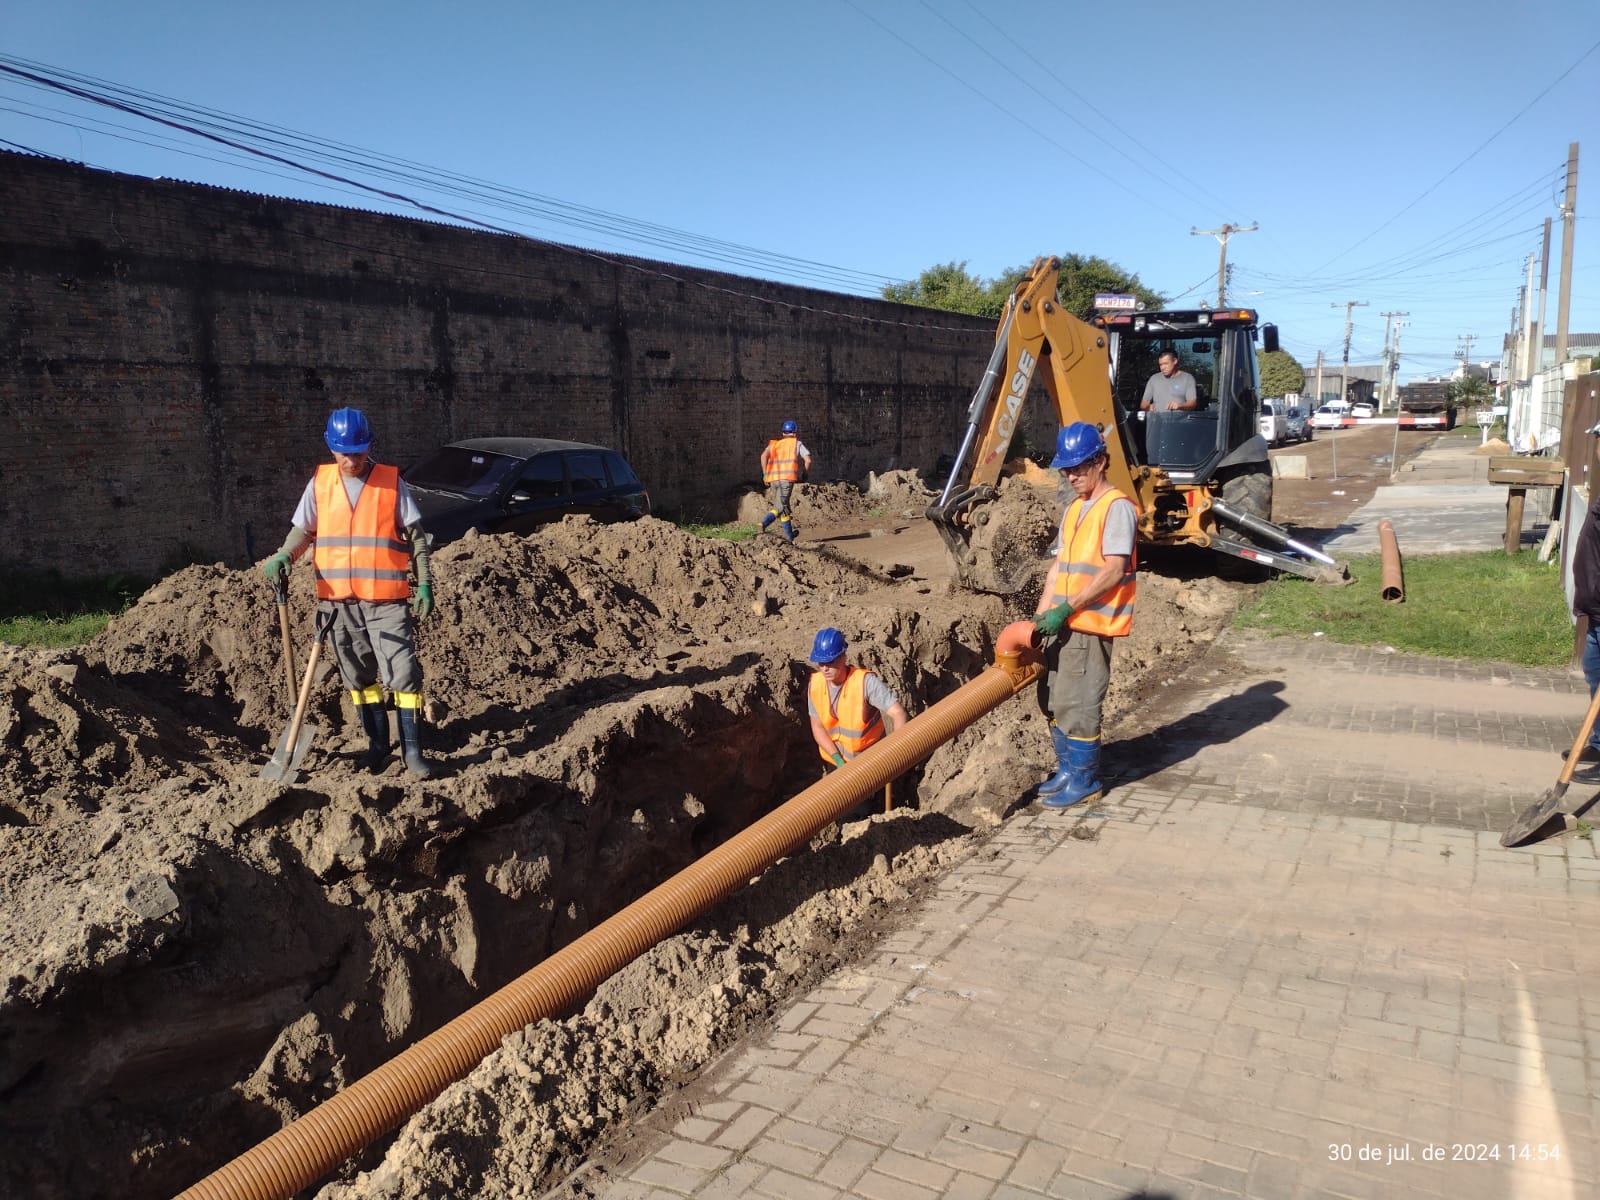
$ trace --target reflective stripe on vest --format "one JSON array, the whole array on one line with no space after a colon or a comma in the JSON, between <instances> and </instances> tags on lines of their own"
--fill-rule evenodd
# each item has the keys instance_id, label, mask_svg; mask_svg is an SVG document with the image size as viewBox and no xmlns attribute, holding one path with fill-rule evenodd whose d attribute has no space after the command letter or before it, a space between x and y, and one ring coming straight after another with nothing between
<instances>
[{"instance_id":1,"label":"reflective stripe on vest","mask_svg":"<svg viewBox=\"0 0 1600 1200\"><path fill-rule=\"evenodd\" d=\"M767 464L764 474L764 482L769 484L776 482L795 482L799 480L798 437L789 436L770 441L768 445Z\"/></svg>"},{"instance_id":2,"label":"reflective stripe on vest","mask_svg":"<svg viewBox=\"0 0 1600 1200\"><path fill-rule=\"evenodd\" d=\"M1081 498L1074 500L1068 509L1062 525L1054 594L1073 606L1075 610L1068 623L1071 629L1102 636L1121 637L1130 634L1136 588L1136 547L1127 559L1127 568L1119 581L1093 603L1079 610L1074 598L1105 565L1102 549L1106 519L1113 501L1127 498L1114 488L1087 506Z\"/></svg>"},{"instance_id":3,"label":"reflective stripe on vest","mask_svg":"<svg viewBox=\"0 0 1600 1200\"><path fill-rule=\"evenodd\" d=\"M865 693L865 683L869 672L860 667L851 667L839 690L837 701L830 702L828 683L820 671L813 673L810 683L810 700L821 724L845 759L851 759L884 736L882 715L868 704ZM831 756L819 748L819 753L824 760L831 762Z\"/></svg>"},{"instance_id":4,"label":"reflective stripe on vest","mask_svg":"<svg viewBox=\"0 0 1600 1200\"><path fill-rule=\"evenodd\" d=\"M397 467L373 464L353 509L337 464L326 464L316 469L315 486L317 521L313 560L319 599L384 601L405 600L409 595L410 544L397 529L398 473Z\"/></svg>"}]
</instances>

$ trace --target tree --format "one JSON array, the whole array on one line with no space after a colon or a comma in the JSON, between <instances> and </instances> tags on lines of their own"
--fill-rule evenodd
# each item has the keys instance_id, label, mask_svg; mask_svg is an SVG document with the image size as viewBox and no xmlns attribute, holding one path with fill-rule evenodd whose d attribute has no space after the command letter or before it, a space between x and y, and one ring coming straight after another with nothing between
<instances>
[{"instance_id":1,"label":"tree","mask_svg":"<svg viewBox=\"0 0 1600 1200\"><path fill-rule=\"evenodd\" d=\"M998 318L1004 306L1004 295L997 300L992 296L993 285L969 273L966 260L938 264L923 271L916 279L904 283L886 285L882 294L886 300L994 318Z\"/></svg>"},{"instance_id":2,"label":"tree","mask_svg":"<svg viewBox=\"0 0 1600 1200\"><path fill-rule=\"evenodd\" d=\"M1449 394L1452 400L1464 407L1483 407L1491 401L1493 390L1488 381L1478 376L1468 374L1453 380L1449 383Z\"/></svg>"},{"instance_id":3,"label":"tree","mask_svg":"<svg viewBox=\"0 0 1600 1200\"><path fill-rule=\"evenodd\" d=\"M882 293L886 299L997 318L1004 312L1005 303L1031 264L1009 269L988 282L966 271L966 261L943 264L927 269L915 281L887 286ZM1066 254L1061 256L1058 291L1063 306L1081 319L1089 319L1094 313L1093 297L1099 292L1135 294L1144 309L1160 308L1165 298L1141 284L1138 276L1101 257Z\"/></svg>"},{"instance_id":4,"label":"tree","mask_svg":"<svg viewBox=\"0 0 1600 1200\"><path fill-rule=\"evenodd\" d=\"M1289 353L1281 350L1269 353L1258 350L1257 354L1261 388L1263 397L1280 397L1293 393L1302 393L1305 385L1305 372L1303 366Z\"/></svg>"}]
</instances>

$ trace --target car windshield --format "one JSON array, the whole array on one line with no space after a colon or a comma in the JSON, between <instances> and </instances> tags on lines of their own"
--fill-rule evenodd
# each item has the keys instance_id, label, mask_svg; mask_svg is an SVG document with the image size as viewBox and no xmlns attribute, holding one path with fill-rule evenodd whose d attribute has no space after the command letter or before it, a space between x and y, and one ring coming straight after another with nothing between
<instances>
[{"instance_id":1,"label":"car windshield","mask_svg":"<svg viewBox=\"0 0 1600 1200\"><path fill-rule=\"evenodd\" d=\"M446 446L432 452L402 472L404 480L413 487L475 497L486 497L495 494L503 481L524 460L492 452L456 446Z\"/></svg>"}]
</instances>

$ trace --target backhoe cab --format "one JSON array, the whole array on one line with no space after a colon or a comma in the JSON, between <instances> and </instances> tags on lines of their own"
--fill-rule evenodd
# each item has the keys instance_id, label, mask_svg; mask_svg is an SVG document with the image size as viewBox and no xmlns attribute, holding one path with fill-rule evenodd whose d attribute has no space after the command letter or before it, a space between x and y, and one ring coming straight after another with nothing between
<instances>
[{"instance_id":1,"label":"backhoe cab","mask_svg":"<svg viewBox=\"0 0 1600 1200\"><path fill-rule=\"evenodd\" d=\"M1100 428L1108 444L1110 483L1129 497L1140 511L1140 542L1150 545L1197 545L1268 567L1323 580L1343 578L1343 568L1317 549L1298 542L1270 522L1272 479L1266 443L1259 433L1259 386L1255 348L1258 332L1267 351L1277 349L1276 327L1258 326L1256 312L1244 309L1117 313L1086 324L1061 307L1057 295L1059 259L1041 257L1017 285L1002 316L993 353L969 407L965 436L939 501L927 510L951 551L964 587L1009 595L1034 575L988 545L999 534L985 509L995 491L1032 380L1041 370L1060 425L1083 420ZM1140 410L1141 396L1162 352L1176 353L1180 369L1194 376L1200 404L1193 411Z\"/></svg>"}]
</instances>

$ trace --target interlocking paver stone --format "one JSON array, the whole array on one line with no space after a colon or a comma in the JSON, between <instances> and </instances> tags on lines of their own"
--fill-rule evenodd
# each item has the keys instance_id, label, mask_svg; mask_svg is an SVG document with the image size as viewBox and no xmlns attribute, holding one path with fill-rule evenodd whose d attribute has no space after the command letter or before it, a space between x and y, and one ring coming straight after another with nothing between
<instances>
[{"instance_id":1,"label":"interlocking paver stone","mask_svg":"<svg viewBox=\"0 0 1600 1200\"><path fill-rule=\"evenodd\" d=\"M1123 1197L1141 1190L1181 1197L1584 1197L1600 1193L1600 861L1589 838L1562 837L1531 851L1501 849L1498 831L1552 780L1582 711L1583 681L1567 673L1425 660L1376 650L1236 635L1214 650L1230 664L1210 689L1171 689L1171 711L1140 714L1150 733L1124 733L1105 756L1118 777L1099 815L1020 809L851 970L786 1007L767 1036L733 1050L688 1089L694 1115L644 1120L598 1195L730 1195L732 1183L775 1197L791 1184L818 1196ZM1208 734L1225 715L1229 737Z\"/></svg>"}]
</instances>

